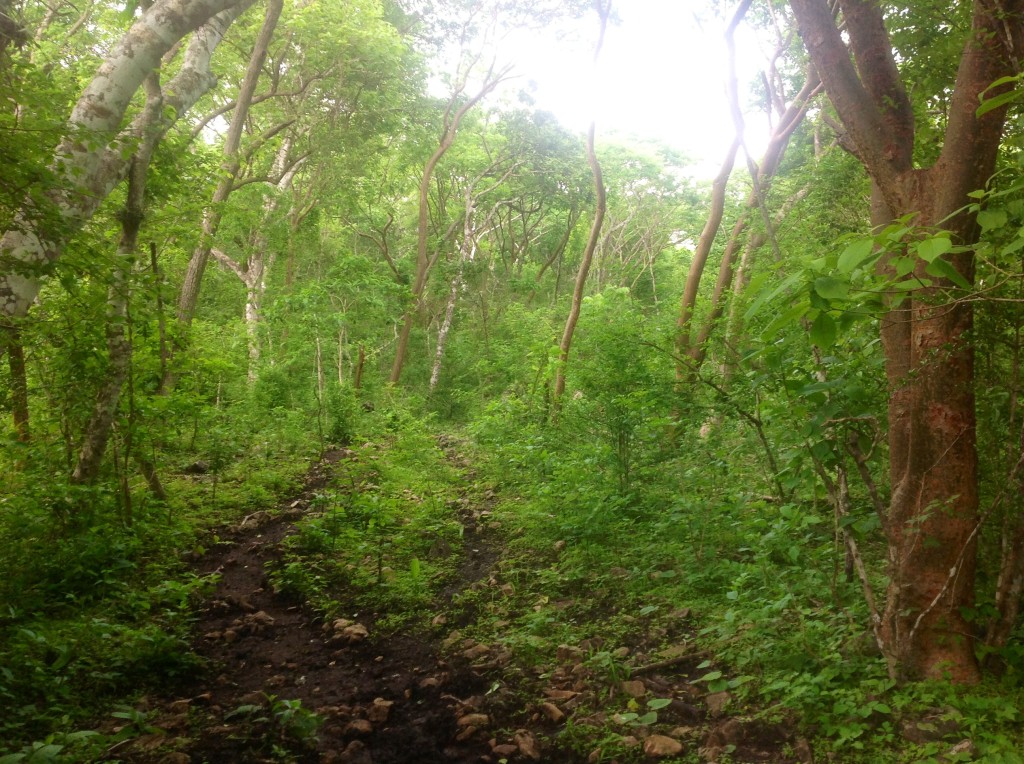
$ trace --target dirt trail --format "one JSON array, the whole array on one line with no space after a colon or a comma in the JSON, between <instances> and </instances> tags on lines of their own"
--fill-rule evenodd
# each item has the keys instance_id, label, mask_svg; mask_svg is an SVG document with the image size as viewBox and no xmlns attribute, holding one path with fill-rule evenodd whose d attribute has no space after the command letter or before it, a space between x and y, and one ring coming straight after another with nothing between
<instances>
[{"instance_id":1,"label":"dirt trail","mask_svg":"<svg viewBox=\"0 0 1024 764\"><path fill-rule=\"evenodd\" d=\"M374 637L375 613L360 613L357 621L326 624L304 604L275 592L266 574L281 557L281 542L292 533L318 491L328 483L334 464L351 453L334 450L309 471L301 494L286 502L277 513L258 512L221 535L220 541L195 563L198 574L220 574L215 592L198 614L196 651L208 661L209 671L175 690L175 696L153 702L150 724L164 732L144 735L111 755L111 760L170 764L279 761L367 764L497 761L481 734L465 734L480 706L487 681L465 666L440 658L438 640L432 634L398 633L378 642ZM476 535L455 582L442 595L445 600L488 573L496 555L487 538ZM310 711L324 720L314 735Z\"/></svg>"},{"instance_id":2,"label":"dirt trail","mask_svg":"<svg viewBox=\"0 0 1024 764\"><path fill-rule=\"evenodd\" d=\"M197 614L195 651L207 660L208 670L160 699L148 699L148 730L111 752L106 760L145 764L297 762L324 764L455 764L541 761L552 764L615 760L597 749L582 757L563 736L568 716L583 741L611 740L609 728L621 729L618 746L633 747L626 759L676 757L685 749L702 761L769 762L814 761L808 747L784 725L730 717L728 692L709 693L698 681L705 654L690 647L689 611L684 608L672 626L655 639L639 626L633 640L615 650L635 661L632 680L608 683L587 664L590 652L614 649L599 637L559 647L555 664L526 671L516 667L513 654L498 645L482 645L458 635L475 618L474 612L452 612L452 599L470 587L508 590L496 565L501 550L488 520L497 498L493 492L469 493L474 476L454 441L438 440L449 461L463 472L466 491L451 507L464 527L465 546L457 576L438 594L437 611L446 614L449 636L443 639L434 630L377 637L375 623L385 613L360 612L327 624L305 604L276 592L267 577L282 557L282 544L344 459L355 458L353 451L332 451L309 470L302 492L272 512L258 512L227 532L194 564L198 573L219 575L216 591ZM672 698L659 708L658 723L671 739L639 725L625 726L604 709L623 706L629 698ZM683 652L661 649L664 639L674 640Z\"/></svg>"}]
</instances>

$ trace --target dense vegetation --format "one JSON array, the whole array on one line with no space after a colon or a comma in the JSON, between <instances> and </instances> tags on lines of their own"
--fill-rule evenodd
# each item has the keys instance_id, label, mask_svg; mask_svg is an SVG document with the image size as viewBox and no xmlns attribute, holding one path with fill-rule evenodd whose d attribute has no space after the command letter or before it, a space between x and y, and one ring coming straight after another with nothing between
<instances>
[{"instance_id":1,"label":"dense vegetation","mask_svg":"<svg viewBox=\"0 0 1024 764\"><path fill-rule=\"evenodd\" d=\"M963 113L998 122L989 173L945 209L928 194L902 196L854 122L816 52L802 49L817 0L702 5L706 25L748 24L775 52L760 83L731 85L737 109L763 102L775 125L765 154L744 165L739 137L715 181L694 179L689 158L666 146L616 136L574 134L514 89L486 41L514 26L581 23L596 39L605 4L493 3L201 2L115 106L97 106L98 68L115 80L117 53L153 8L179 14L184 3L25 3L0 1L0 186L3 366L0 370L0 761L86 760L146 727L132 700L194 670L190 613L212 583L189 566L221 529L290 495L312 459L332 447L359 452L346 490L321 496L321 515L301 524L273 581L332 617L339 586L390 608L389 629L430 624L432 595L452 572L430 561L431 544L459 545L461 525L445 510L462 475L441 459L435 435L468 439L478 482L498 492L492 524L508 545L500 569L513 588L505 599L468 591L459 605L484 613L471 637L510 649L518 666L545 666L560 645L663 635L685 607L690 640L709 656L703 680L711 692L728 691L736 712L793 724L833 761L1021 761L1024 654L1019 608L1024 570L1024 430L1019 402L1024 314L1024 203L1014 70L977 88ZM885 128L899 134L902 109L912 132L903 173L945 172L961 85L954 86L972 3L884 3L885 36L907 90L886 90ZM901 428L935 413L964 424L937 453L906 451ZM569 725L562 744L618 756L636 715L601 729ZM892 583L915 574L916 553L952 559L919 606ZM892 324L907 321L927 348L904 373L894 372ZM909 472L921 493L939 491L938 478L962 480L897 527ZM622 655L594 647L587 659L616 682L623 677ZM853 26L853 59L869 81L857 34L860 2L839 2ZM1018 45L1024 9L1003 2L1008 44ZM935 315L957 315L960 329L939 337ZM966 447L977 467L942 460ZM905 440L941 442L924 424ZM962 519L963 539L942 534ZM972 376L957 376L969 349Z\"/></svg>"}]
</instances>

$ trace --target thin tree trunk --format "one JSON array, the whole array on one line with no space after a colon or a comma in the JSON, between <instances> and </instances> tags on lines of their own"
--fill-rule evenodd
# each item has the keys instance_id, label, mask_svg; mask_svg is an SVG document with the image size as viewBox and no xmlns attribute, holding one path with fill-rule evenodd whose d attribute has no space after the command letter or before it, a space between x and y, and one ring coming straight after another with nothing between
<instances>
[{"instance_id":1,"label":"thin tree trunk","mask_svg":"<svg viewBox=\"0 0 1024 764\"><path fill-rule=\"evenodd\" d=\"M457 85L449 100L444 121L444 130L438 146L426 163L420 182L418 200L417 251L417 266L411 293L411 306L404 314L396 345L395 355L389 380L390 385L398 385L407 356L409 341L413 324L423 307L423 295L431 263L428 253L429 215L429 193L436 166L454 142L460 125L466 114L481 100L498 86L507 76L509 67L496 72L493 65L484 78L483 83L477 92L456 109L456 103L465 86L465 79Z\"/></svg>"},{"instance_id":2,"label":"thin tree trunk","mask_svg":"<svg viewBox=\"0 0 1024 764\"><path fill-rule=\"evenodd\" d=\"M552 398L552 414L557 413L566 383L566 370L573 337L580 313L585 286L595 251L599 242L607 206L607 194L603 179L601 166L597 156L595 143L596 133L596 122L592 121L588 131L586 148L588 163L591 170L596 195L594 215L588 239L577 274L570 310L566 320L559 346L559 361ZM595 0L595 7L598 13L600 23L598 40L595 47L594 60L595 66L602 49L608 21L611 10L612 0Z\"/></svg>"},{"instance_id":3,"label":"thin tree trunk","mask_svg":"<svg viewBox=\"0 0 1024 764\"><path fill-rule=\"evenodd\" d=\"M223 213L223 205L232 192L239 169L238 155L243 131L246 124L255 89L283 7L283 0L267 0L267 9L263 24L253 46L253 50L240 88L222 152L221 176L202 221L199 243L191 256L179 297L178 320L184 326L190 326L195 311L204 272L209 258L213 240L218 230Z\"/></svg>"},{"instance_id":4,"label":"thin tree trunk","mask_svg":"<svg viewBox=\"0 0 1024 764\"><path fill-rule=\"evenodd\" d=\"M26 366L20 330L16 325L12 324L0 328L4 336L0 346L6 347L11 377L11 396L13 423L17 440L26 444L31 441L30 431L28 390Z\"/></svg>"},{"instance_id":5,"label":"thin tree trunk","mask_svg":"<svg viewBox=\"0 0 1024 764\"><path fill-rule=\"evenodd\" d=\"M46 272L58 258L66 242L89 220L109 193L126 176L130 163L125 147L141 139L156 141L215 83L209 68L210 58L227 28L247 6L248 0L159 0L146 10L112 49L92 81L84 89L70 115L65 138L55 151L53 166L56 182L47 189L41 208L24 208L16 215L16 224L0 238L0 248L10 265L0 272L0 315L23 316L41 288L41 277L25 275ZM161 109L142 112L121 130L126 111L140 85L159 65L164 55L190 31L195 30L180 71L166 86ZM95 140L80 141L82 135L94 136Z\"/></svg>"},{"instance_id":6,"label":"thin tree trunk","mask_svg":"<svg viewBox=\"0 0 1024 764\"><path fill-rule=\"evenodd\" d=\"M138 235L143 218L146 177L151 154L136 155L129 175L128 192L125 207L121 217L122 231L108 294L106 317L106 331L108 362L106 376L101 385L79 451L76 465L72 473L71 482L80 484L93 482L98 476L117 410L123 386L131 363L132 347L126 330L129 319L128 308L132 268L136 258Z\"/></svg>"}]
</instances>

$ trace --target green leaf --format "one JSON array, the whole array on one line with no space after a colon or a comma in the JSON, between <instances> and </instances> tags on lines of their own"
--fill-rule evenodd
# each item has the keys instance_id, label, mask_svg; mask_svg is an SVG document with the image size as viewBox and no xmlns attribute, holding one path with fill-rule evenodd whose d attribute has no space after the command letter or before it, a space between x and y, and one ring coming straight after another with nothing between
<instances>
[{"instance_id":1,"label":"green leaf","mask_svg":"<svg viewBox=\"0 0 1024 764\"><path fill-rule=\"evenodd\" d=\"M1002 227L1007 224L1008 216L1005 210L996 208L997 209L989 209L980 211L977 216L977 221L983 232Z\"/></svg>"},{"instance_id":2,"label":"green leaf","mask_svg":"<svg viewBox=\"0 0 1024 764\"><path fill-rule=\"evenodd\" d=\"M410 562L410 572L413 578L419 578L421 575L421 564L418 558L413 557Z\"/></svg>"},{"instance_id":3,"label":"green leaf","mask_svg":"<svg viewBox=\"0 0 1024 764\"><path fill-rule=\"evenodd\" d=\"M1000 250L1000 254L1004 256L1015 253L1024 248L1024 238L1018 238Z\"/></svg>"},{"instance_id":4,"label":"green leaf","mask_svg":"<svg viewBox=\"0 0 1024 764\"><path fill-rule=\"evenodd\" d=\"M918 255L923 259L930 263L942 255L950 251L953 245L949 237L939 236L932 238L926 239L918 243L917 247Z\"/></svg>"},{"instance_id":5,"label":"green leaf","mask_svg":"<svg viewBox=\"0 0 1024 764\"><path fill-rule=\"evenodd\" d=\"M832 277L820 277L814 281L814 291L823 298L831 300L843 300L847 298L849 293L849 283Z\"/></svg>"},{"instance_id":6,"label":"green leaf","mask_svg":"<svg viewBox=\"0 0 1024 764\"><path fill-rule=\"evenodd\" d=\"M971 285L955 268L948 260L939 259L932 262L927 266L926 271L929 275L946 279L965 289L971 289Z\"/></svg>"},{"instance_id":7,"label":"green leaf","mask_svg":"<svg viewBox=\"0 0 1024 764\"><path fill-rule=\"evenodd\" d=\"M709 682L714 681L721 678L724 674L720 671L716 670L708 673L702 677L701 677L696 681L705 681Z\"/></svg>"},{"instance_id":8,"label":"green leaf","mask_svg":"<svg viewBox=\"0 0 1024 764\"><path fill-rule=\"evenodd\" d=\"M983 101L976 111L976 116L980 117L993 110L1005 105L1021 99L1022 95L1020 91L1016 90L1005 92Z\"/></svg>"},{"instance_id":9,"label":"green leaf","mask_svg":"<svg viewBox=\"0 0 1024 764\"><path fill-rule=\"evenodd\" d=\"M650 725L656 723L658 716L655 711L650 711L637 719L637 724L642 726L646 725Z\"/></svg>"},{"instance_id":10,"label":"green leaf","mask_svg":"<svg viewBox=\"0 0 1024 764\"><path fill-rule=\"evenodd\" d=\"M658 710L669 706L672 702L672 698L655 698L650 700L647 703L649 709Z\"/></svg>"},{"instance_id":11,"label":"green leaf","mask_svg":"<svg viewBox=\"0 0 1024 764\"><path fill-rule=\"evenodd\" d=\"M744 315L745 320L749 320L753 316L760 310L763 305L773 300L779 295L796 284L802 277L801 273L797 272L786 279L771 292L762 292L758 295L747 309Z\"/></svg>"},{"instance_id":12,"label":"green leaf","mask_svg":"<svg viewBox=\"0 0 1024 764\"><path fill-rule=\"evenodd\" d=\"M848 245L838 258L837 266L840 273L848 275L856 268L870 258L874 253L874 243L872 239L861 239Z\"/></svg>"},{"instance_id":13,"label":"green leaf","mask_svg":"<svg viewBox=\"0 0 1024 764\"><path fill-rule=\"evenodd\" d=\"M805 315L810 308L807 304L801 302L785 311L774 319L762 332L763 337L773 338L778 334L780 330L791 324L795 323Z\"/></svg>"},{"instance_id":14,"label":"green leaf","mask_svg":"<svg viewBox=\"0 0 1024 764\"><path fill-rule=\"evenodd\" d=\"M899 257L893 259L890 263L891 266L895 271L897 277L903 277L914 271L916 264L915 258L906 257Z\"/></svg>"},{"instance_id":15,"label":"green leaf","mask_svg":"<svg viewBox=\"0 0 1024 764\"><path fill-rule=\"evenodd\" d=\"M823 350L831 347L836 341L838 334L838 330L835 322L829 314L825 312L820 312L813 322L810 331L810 339L813 344Z\"/></svg>"}]
</instances>

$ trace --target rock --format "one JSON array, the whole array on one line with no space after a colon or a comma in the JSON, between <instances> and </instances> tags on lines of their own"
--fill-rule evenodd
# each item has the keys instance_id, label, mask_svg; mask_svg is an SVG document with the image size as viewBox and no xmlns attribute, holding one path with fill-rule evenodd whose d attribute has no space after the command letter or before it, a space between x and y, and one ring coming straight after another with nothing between
<instances>
[{"instance_id":1,"label":"rock","mask_svg":"<svg viewBox=\"0 0 1024 764\"><path fill-rule=\"evenodd\" d=\"M932 742L936 742L959 734L961 730L960 722L953 715L956 711L948 714L939 711L918 719L903 719L900 724L900 733L903 738L912 743L920 745Z\"/></svg>"},{"instance_id":2,"label":"rock","mask_svg":"<svg viewBox=\"0 0 1024 764\"><path fill-rule=\"evenodd\" d=\"M432 619L432 626L436 626L434 627L445 625L447 622L447 617L443 614L439 614Z\"/></svg>"},{"instance_id":3,"label":"rock","mask_svg":"<svg viewBox=\"0 0 1024 764\"><path fill-rule=\"evenodd\" d=\"M623 659L629 656L631 652L628 647L623 646L616 649L612 652L613 657L620 659Z\"/></svg>"},{"instance_id":4,"label":"rock","mask_svg":"<svg viewBox=\"0 0 1024 764\"><path fill-rule=\"evenodd\" d=\"M558 540L553 545L553 550L557 553L562 552L566 547L568 543L564 540Z\"/></svg>"},{"instance_id":5,"label":"rock","mask_svg":"<svg viewBox=\"0 0 1024 764\"><path fill-rule=\"evenodd\" d=\"M373 732L373 727L370 721L363 719L354 719L346 725L344 732L345 735L362 737L371 735Z\"/></svg>"},{"instance_id":6,"label":"rock","mask_svg":"<svg viewBox=\"0 0 1024 764\"><path fill-rule=\"evenodd\" d=\"M801 764L814 764L815 761L813 751L809 742L806 738L798 738L793 745L793 750L794 754Z\"/></svg>"},{"instance_id":7,"label":"rock","mask_svg":"<svg viewBox=\"0 0 1024 764\"><path fill-rule=\"evenodd\" d=\"M490 646L482 644L478 644L463 651L463 656L468 660L472 661L483 657L490 652Z\"/></svg>"},{"instance_id":8,"label":"rock","mask_svg":"<svg viewBox=\"0 0 1024 764\"><path fill-rule=\"evenodd\" d=\"M461 631L455 630L446 638L442 642L442 648L447 650L453 648L462 638Z\"/></svg>"},{"instance_id":9,"label":"rock","mask_svg":"<svg viewBox=\"0 0 1024 764\"><path fill-rule=\"evenodd\" d=\"M734 749L742 740L745 734L744 726L736 719L730 719L723 722L713 729L706 739L705 744L700 750L701 757L708 762L717 762L722 754Z\"/></svg>"},{"instance_id":10,"label":"rock","mask_svg":"<svg viewBox=\"0 0 1024 764\"><path fill-rule=\"evenodd\" d=\"M727 690L722 692L712 693L708 695L704 699L708 709L709 714L713 717L720 717L731 702L732 696Z\"/></svg>"},{"instance_id":11,"label":"rock","mask_svg":"<svg viewBox=\"0 0 1024 764\"><path fill-rule=\"evenodd\" d=\"M250 528L257 527L270 521L273 517L267 511L261 510L245 517L238 526L240 528Z\"/></svg>"},{"instance_id":12,"label":"rock","mask_svg":"<svg viewBox=\"0 0 1024 764\"><path fill-rule=\"evenodd\" d=\"M955 745L943 755L939 757L939 762L947 762L964 761L966 756L968 760L973 760L978 754L978 750L972 740L968 739L964 739Z\"/></svg>"},{"instance_id":13,"label":"rock","mask_svg":"<svg viewBox=\"0 0 1024 764\"><path fill-rule=\"evenodd\" d=\"M418 685L420 689L426 689L439 687L442 683L438 677L427 677L420 681Z\"/></svg>"},{"instance_id":14,"label":"rock","mask_svg":"<svg viewBox=\"0 0 1024 764\"><path fill-rule=\"evenodd\" d=\"M620 689L627 695L633 698L640 699L644 697L647 693L647 688L642 680L628 680L620 682Z\"/></svg>"},{"instance_id":15,"label":"rock","mask_svg":"<svg viewBox=\"0 0 1024 764\"><path fill-rule=\"evenodd\" d=\"M597 764L602 761L603 752L603 748L598 748L590 753L587 760L588 764Z\"/></svg>"},{"instance_id":16,"label":"rock","mask_svg":"<svg viewBox=\"0 0 1024 764\"><path fill-rule=\"evenodd\" d=\"M191 758L189 755L182 752L171 752L166 754L158 760L159 764L191 764Z\"/></svg>"},{"instance_id":17,"label":"rock","mask_svg":"<svg viewBox=\"0 0 1024 764\"><path fill-rule=\"evenodd\" d=\"M559 662L574 662L583 657L583 651L578 647L562 644L557 647L556 652L556 657Z\"/></svg>"},{"instance_id":18,"label":"rock","mask_svg":"<svg viewBox=\"0 0 1024 764\"><path fill-rule=\"evenodd\" d=\"M471 713L463 716L458 719L456 723L458 727L463 728L471 726L478 728L483 728L489 726L490 720L486 714L476 713Z\"/></svg>"},{"instance_id":19,"label":"rock","mask_svg":"<svg viewBox=\"0 0 1024 764\"><path fill-rule=\"evenodd\" d=\"M683 749L682 743L672 738L662 735L650 735L644 742L643 746L644 754L650 758L660 758L679 755Z\"/></svg>"},{"instance_id":20,"label":"rock","mask_svg":"<svg viewBox=\"0 0 1024 764\"><path fill-rule=\"evenodd\" d=\"M222 634L222 638L225 642L229 644L235 641L239 637L236 631L232 629L226 629Z\"/></svg>"},{"instance_id":21,"label":"rock","mask_svg":"<svg viewBox=\"0 0 1024 764\"><path fill-rule=\"evenodd\" d=\"M381 698L376 698L367 710L367 719L373 723L382 723L387 721L394 702L385 700Z\"/></svg>"},{"instance_id":22,"label":"rock","mask_svg":"<svg viewBox=\"0 0 1024 764\"><path fill-rule=\"evenodd\" d=\"M629 748L634 748L640 746L640 741L636 737L631 735L627 735L620 738L620 742L624 747Z\"/></svg>"},{"instance_id":23,"label":"rock","mask_svg":"<svg viewBox=\"0 0 1024 764\"><path fill-rule=\"evenodd\" d=\"M357 623L343 629L335 635L335 637L350 644L355 644L364 640L368 637L368 630L364 625Z\"/></svg>"},{"instance_id":24,"label":"rock","mask_svg":"<svg viewBox=\"0 0 1024 764\"><path fill-rule=\"evenodd\" d=\"M565 713L555 705L549 702L546 702L541 705L541 712L552 722L557 724L565 719Z\"/></svg>"},{"instance_id":25,"label":"rock","mask_svg":"<svg viewBox=\"0 0 1024 764\"><path fill-rule=\"evenodd\" d=\"M580 693L572 690L550 689L545 689L544 694L552 700L561 701L565 701L577 697Z\"/></svg>"},{"instance_id":26,"label":"rock","mask_svg":"<svg viewBox=\"0 0 1024 764\"><path fill-rule=\"evenodd\" d=\"M202 475L207 473L210 467L208 462L202 460L198 460L185 467L182 471L184 474L195 475Z\"/></svg>"},{"instance_id":27,"label":"rock","mask_svg":"<svg viewBox=\"0 0 1024 764\"><path fill-rule=\"evenodd\" d=\"M742 741L745 735L745 731L742 723L735 719L730 719L723 722L714 728L709 735L704 745L709 748L719 748L724 749L730 746L738 746Z\"/></svg>"},{"instance_id":28,"label":"rock","mask_svg":"<svg viewBox=\"0 0 1024 764\"><path fill-rule=\"evenodd\" d=\"M507 758L512 756L519 752L519 747L514 744L503 744L501 745L496 745L492 748L492 752L496 755L503 758Z\"/></svg>"},{"instance_id":29,"label":"rock","mask_svg":"<svg viewBox=\"0 0 1024 764\"><path fill-rule=\"evenodd\" d=\"M515 743L521 755L527 758L536 761L540 761L541 757L538 743L534 735L530 732L526 730L518 730L514 736Z\"/></svg>"},{"instance_id":30,"label":"rock","mask_svg":"<svg viewBox=\"0 0 1024 764\"><path fill-rule=\"evenodd\" d=\"M349 743L336 760L340 764L373 764L373 760L369 750L363 741L355 740Z\"/></svg>"},{"instance_id":31,"label":"rock","mask_svg":"<svg viewBox=\"0 0 1024 764\"><path fill-rule=\"evenodd\" d=\"M344 618L338 618L333 621L330 627L333 631L338 632L342 631L350 626L354 625L355 622ZM325 625L325 631L327 628Z\"/></svg>"}]
</instances>

